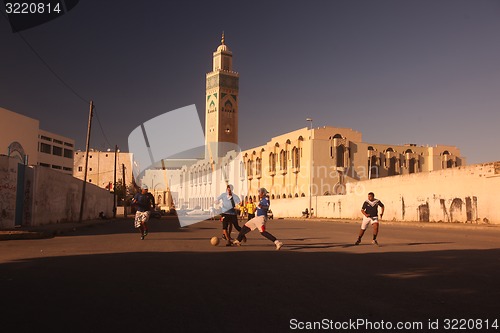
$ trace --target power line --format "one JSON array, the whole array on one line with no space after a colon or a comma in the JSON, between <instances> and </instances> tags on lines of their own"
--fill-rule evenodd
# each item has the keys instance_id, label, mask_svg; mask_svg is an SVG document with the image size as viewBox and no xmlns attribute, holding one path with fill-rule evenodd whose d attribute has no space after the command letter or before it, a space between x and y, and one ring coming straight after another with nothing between
<instances>
[{"instance_id":1,"label":"power line","mask_svg":"<svg viewBox=\"0 0 500 333\"><path fill-rule=\"evenodd\" d=\"M86 104L88 103L88 100L84 98L64 80L60 77L57 73L43 58L27 40L22 34L21 32L16 32L23 41L35 55L45 66L58 80L78 98ZM107 137L104 130L101 122L97 113L94 111L100 129L102 134L105 141L110 147L112 146ZM1 15L10 23L6 16L5 18L4 13L0 11Z\"/></svg>"}]
</instances>

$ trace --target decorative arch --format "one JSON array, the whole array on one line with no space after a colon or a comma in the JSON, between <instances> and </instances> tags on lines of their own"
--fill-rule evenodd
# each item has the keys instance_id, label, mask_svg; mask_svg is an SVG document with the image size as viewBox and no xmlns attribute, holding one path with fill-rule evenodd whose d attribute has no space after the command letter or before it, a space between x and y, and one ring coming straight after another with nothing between
<instances>
[{"instance_id":1,"label":"decorative arch","mask_svg":"<svg viewBox=\"0 0 500 333\"><path fill-rule=\"evenodd\" d=\"M235 111L233 109L233 105L230 100L226 100L225 104L224 102L224 107L222 111L227 112L231 112Z\"/></svg>"},{"instance_id":2,"label":"decorative arch","mask_svg":"<svg viewBox=\"0 0 500 333\"><path fill-rule=\"evenodd\" d=\"M27 156L25 153L24 149L20 143L16 141L13 141L8 147L8 156L14 157L19 159L21 163L26 164L27 162Z\"/></svg>"}]
</instances>

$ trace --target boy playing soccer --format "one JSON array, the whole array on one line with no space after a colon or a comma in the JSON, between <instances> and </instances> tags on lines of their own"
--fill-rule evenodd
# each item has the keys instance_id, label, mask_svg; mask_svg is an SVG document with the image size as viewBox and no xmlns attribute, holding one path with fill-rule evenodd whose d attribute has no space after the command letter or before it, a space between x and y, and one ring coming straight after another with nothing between
<instances>
[{"instance_id":1,"label":"boy playing soccer","mask_svg":"<svg viewBox=\"0 0 500 333\"><path fill-rule=\"evenodd\" d=\"M260 188L258 191L260 201L256 207L256 216L245 223L245 224L241 229L237 238L233 243L234 244L240 246L241 242L244 238L245 234L257 228L260 231L261 235L273 242L278 250L283 246L283 243L276 239L273 235L266 231L265 224L267 220L267 214L269 207L270 203L269 198L266 197L267 191L265 188Z\"/></svg>"},{"instance_id":2,"label":"boy playing soccer","mask_svg":"<svg viewBox=\"0 0 500 333\"><path fill-rule=\"evenodd\" d=\"M365 201L362 207L361 211L364 216L363 219L360 232L357 240L354 245L359 245L369 222L373 227L373 239L372 244L379 246L378 245L377 237L379 228L378 213L378 207L381 207L381 211L380 218L382 218L384 213L384 204L379 200L374 198L374 193L370 192L368 195L368 200Z\"/></svg>"}]
</instances>

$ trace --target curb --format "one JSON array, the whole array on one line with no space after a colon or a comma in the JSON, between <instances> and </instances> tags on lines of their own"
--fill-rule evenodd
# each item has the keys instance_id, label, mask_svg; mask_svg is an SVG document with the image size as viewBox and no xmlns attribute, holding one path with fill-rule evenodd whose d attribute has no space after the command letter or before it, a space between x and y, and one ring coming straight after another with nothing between
<instances>
[{"instance_id":1,"label":"curb","mask_svg":"<svg viewBox=\"0 0 500 333\"><path fill-rule=\"evenodd\" d=\"M59 225L55 225L51 224L44 226L47 228L51 228L51 230L40 230L44 227L42 226L37 230L36 226L31 230L0 230L0 241L9 240L17 240L40 239L45 239L63 235L72 232L76 231L80 229L94 227L94 226L104 224L104 223L117 220L110 219L108 220L97 220L93 222L78 224L71 223L71 225L67 225L66 223L62 223Z\"/></svg>"}]
</instances>

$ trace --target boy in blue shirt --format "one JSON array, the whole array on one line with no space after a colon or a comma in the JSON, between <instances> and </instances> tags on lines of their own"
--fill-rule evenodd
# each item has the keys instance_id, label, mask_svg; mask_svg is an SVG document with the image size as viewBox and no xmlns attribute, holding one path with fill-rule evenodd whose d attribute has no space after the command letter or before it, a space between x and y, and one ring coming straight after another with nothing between
<instances>
[{"instance_id":1,"label":"boy in blue shirt","mask_svg":"<svg viewBox=\"0 0 500 333\"><path fill-rule=\"evenodd\" d=\"M258 190L259 198L259 202L257 206L256 212L256 216L245 223L245 224L241 229L237 238L233 243L234 244L240 246L242 241L247 233L253 230L257 229L260 231L261 235L273 242L276 246L276 250L280 250L283 245L283 243L276 239L273 235L266 231L265 224L267 220L267 214L270 204L270 199L266 196L268 192L265 188L261 188Z\"/></svg>"},{"instance_id":2,"label":"boy in blue shirt","mask_svg":"<svg viewBox=\"0 0 500 333\"><path fill-rule=\"evenodd\" d=\"M221 217L222 221L223 237L226 241L226 246L232 246L230 234L232 225L237 231L241 231L241 228L238 224L238 216L235 208L241 201L237 195L233 193L233 185L227 185L226 191L216 198L216 204L222 203L222 212Z\"/></svg>"}]
</instances>

